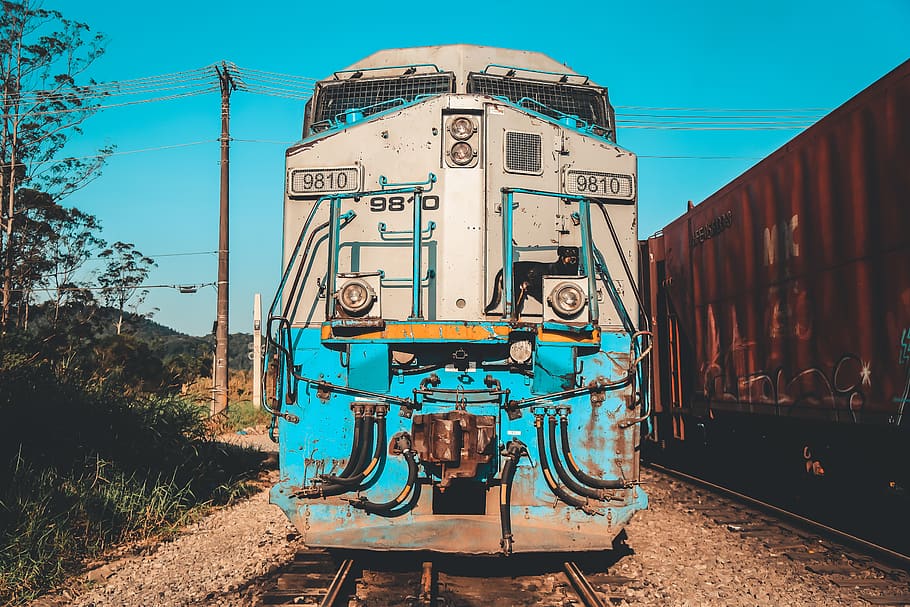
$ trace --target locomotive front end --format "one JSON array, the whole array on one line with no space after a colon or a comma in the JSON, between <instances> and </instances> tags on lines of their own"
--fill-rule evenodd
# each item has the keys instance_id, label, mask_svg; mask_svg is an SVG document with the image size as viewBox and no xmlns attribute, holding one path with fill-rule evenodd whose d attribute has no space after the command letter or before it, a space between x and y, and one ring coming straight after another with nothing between
<instances>
[{"instance_id":1,"label":"locomotive front end","mask_svg":"<svg viewBox=\"0 0 910 607\"><path fill-rule=\"evenodd\" d=\"M277 421L282 476L270 495L300 530L307 546L479 554L607 549L635 511L647 506L647 497L637 483L639 433L648 408L642 362L649 350L649 333L641 326L637 293L636 156L617 146L607 91L540 54L460 45L380 52L318 84L307 111L302 142L288 150L284 229L284 275L269 314L265 402Z\"/></svg>"}]
</instances>

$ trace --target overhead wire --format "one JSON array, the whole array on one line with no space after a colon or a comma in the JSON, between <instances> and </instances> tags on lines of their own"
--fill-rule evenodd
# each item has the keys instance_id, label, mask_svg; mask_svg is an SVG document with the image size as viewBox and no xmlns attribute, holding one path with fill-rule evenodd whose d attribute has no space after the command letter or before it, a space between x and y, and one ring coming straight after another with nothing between
<instances>
[{"instance_id":1,"label":"overhead wire","mask_svg":"<svg viewBox=\"0 0 910 607\"><path fill-rule=\"evenodd\" d=\"M211 83L212 72L210 68L199 68L194 70L144 78L91 84L35 91L13 96L11 101L0 105L4 110L19 105L35 103L51 103L57 101L63 101L75 95L82 99L96 99L116 96L154 93L170 90L178 90Z\"/></svg>"},{"instance_id":2,"label":"overhead wire","mask_svg":"<svg viewBox=\"0 0 910 607\"><path fill-rule=\"evenodd\" d=\"M37 91L16 97L12 102L0 107L7 109L27 104L64 102L75 95L99 102L95 105L28 112L29 117L85 112L176 100L219 91L219 84L213 77L219 68L227 71L238 90L255 94L294 100L306 100L312 97L318 79L309 77L250 68L241 68L230 61L193 69L138 78L98 83L62 90ZM678 131L771 131L804 129L823 116L830 108L733 108L711 107L668 107L633 105L617 105L617 125L622 129ZM218 141L214 139L69 158L58 161L44 161L36 164L47 164L84 160L193 146ZM742 156L639 155L643 158L723 160L730 159L756 159ZM292 145L293 141L234 138L235 142ZM116 97L155 95L150 97L111 103Z\"/></svg>"}]
</instances>

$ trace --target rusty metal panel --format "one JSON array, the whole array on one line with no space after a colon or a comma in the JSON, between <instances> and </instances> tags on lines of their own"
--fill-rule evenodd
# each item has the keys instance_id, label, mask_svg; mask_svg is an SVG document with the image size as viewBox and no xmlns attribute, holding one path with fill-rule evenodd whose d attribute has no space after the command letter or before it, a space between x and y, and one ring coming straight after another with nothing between
<instances>
[{"instance_id":1,"label":"rusty metal panel","mask_svg":"<svg viewBox=\"0 0 910 607\"><path fill-rule=\"evenodd\" d=\"M695 392L709 400L713 408L875 424L900 424L910 393L910 102L910 65L907 61L664 229L668 293L696 356Z\"/></svg>"}]
</instances>

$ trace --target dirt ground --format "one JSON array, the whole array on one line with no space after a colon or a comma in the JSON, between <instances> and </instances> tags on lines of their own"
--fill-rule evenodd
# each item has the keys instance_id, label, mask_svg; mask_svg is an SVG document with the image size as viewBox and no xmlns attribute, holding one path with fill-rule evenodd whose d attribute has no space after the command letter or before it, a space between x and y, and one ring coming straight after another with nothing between
<instances>
[{"instance_id":1,"label":"dirt ground","mask_svg":"<svg viewBox=\"0 0 910 607\"><path fill-rule=\"evenodd\" d=\"M629 552L609 568L609 573L635 579L618 591L628 599L612 601L613 605L676 607L755 607L850 606L864 604L857 589L836 586L824 577L807 572L804 565L770 551L756 538L744 538L723 528L674 500L673 486L644 472L645 489L651 497L651 509L637 514L627 531ZM78 578L67 590L37 602L32 606L75 605L82 607L220 605L236 607L256 604L263 581L302 548L298 536L281 511L268 503L266 490L249 499L212 513L171 540L138 554L131 554L107 563ZM274 451L275 447L264 434L231 435L228 440Z\"/></svg>"}]
</instances>

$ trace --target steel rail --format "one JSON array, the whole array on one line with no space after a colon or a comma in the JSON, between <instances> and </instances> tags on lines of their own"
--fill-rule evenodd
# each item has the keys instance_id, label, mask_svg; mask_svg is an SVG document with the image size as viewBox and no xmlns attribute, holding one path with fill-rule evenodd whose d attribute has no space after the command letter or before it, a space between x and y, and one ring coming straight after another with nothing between
<instances>
[{"instance_id":1,"label":"steel rail","mask_svg":"<svg viewBox=\"0 0 910 607\"><path fill-rule=\"evenodd\" d=\"M335 607L341 595L343 589L346 585L353 569L354 559L345 559L342 563L332 582L328 588L325 596L320 603L320 607Z\"/></svg>"},{"instance_id":2,"label":"steel rail","mask_svg":"<svg viewBox=\"0 0 910 607\"><path fill-rule=\"evenodd\" d=\"M564 562L563 565L566 576L578 596L586 607L604 607L604 603L575 562Z\"/></svg>"},{"instance_id":3,"label":"steel rail","mask_svg":"<svg viewBox=\"0 0 910 607\"><path fill-rule=\"evenodd\" d=\"M709 489L726 496L734 498L749 505L773 514L791 522L797 523L818 533L823 533L835 538L842 543L860 548L870 554L892 563L898 564L903 568L910 571L910 556L890 549L808 518L749 496L674 469L653 463L645 463L646 467Z\"/></svg>"}]
</instances>

